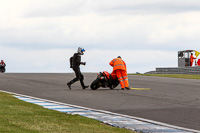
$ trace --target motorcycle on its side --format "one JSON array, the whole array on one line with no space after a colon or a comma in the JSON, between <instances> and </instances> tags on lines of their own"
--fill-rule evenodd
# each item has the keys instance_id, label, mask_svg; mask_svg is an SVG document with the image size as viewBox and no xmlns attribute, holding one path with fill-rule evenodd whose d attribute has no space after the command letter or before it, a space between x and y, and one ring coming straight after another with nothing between
<instances>
[{"instance_id":1,"label":"motorcycle on its side","mask_svg":"<svg viewBox=\"0 0 200 133\"><path fill-rule=\"evenodd\" d=\"M115 77L117 76L113 76L106 71L102 71L104 72L100 72L97 74L97 78L91 83L90 87L92 90L96 90L101 87L106 88L114 89L115 88L119 85L119 82L117 78Z\"/></svg>"}]
</instances>

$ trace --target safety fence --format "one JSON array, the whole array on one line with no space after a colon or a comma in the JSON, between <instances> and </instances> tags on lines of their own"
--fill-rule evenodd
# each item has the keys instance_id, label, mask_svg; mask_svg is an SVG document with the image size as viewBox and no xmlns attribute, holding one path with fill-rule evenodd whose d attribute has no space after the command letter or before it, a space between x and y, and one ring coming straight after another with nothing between
<instances>
[{"instance_id":1,"label":"safety fence","mask_svg":"<svg viewBox=\"0 0 200 133\"><path fill-rule=\"evenodd\" d=\"M156 71L152 71L144 73L146 74L200 74L200 66L197 66L193 67L172 67L160 68L156 68Z\"/></svg>"}]
</instances>

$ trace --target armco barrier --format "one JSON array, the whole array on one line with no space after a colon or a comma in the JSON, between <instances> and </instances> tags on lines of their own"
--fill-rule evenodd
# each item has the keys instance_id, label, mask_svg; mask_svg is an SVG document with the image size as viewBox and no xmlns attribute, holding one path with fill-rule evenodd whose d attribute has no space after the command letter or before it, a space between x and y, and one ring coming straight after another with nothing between
<instances>
[{"instance_id":1,"label":"armco barrier","mask_svg":"<svg viewBox=\"0 0 200 133\"><path fill-rule=\"evenodd\" d=\"M200 74L200 66L197 66L193 67L172 67L160 68L156 68L156 71L152 71L144 73L146 74Z\"/></svg>"}]
</instances>

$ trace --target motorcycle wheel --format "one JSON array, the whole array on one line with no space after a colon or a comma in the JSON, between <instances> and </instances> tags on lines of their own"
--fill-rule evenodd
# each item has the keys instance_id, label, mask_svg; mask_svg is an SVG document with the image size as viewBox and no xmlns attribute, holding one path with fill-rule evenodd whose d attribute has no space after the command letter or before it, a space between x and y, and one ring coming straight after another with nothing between
<instances>
[{"instance_id":1,"label":"motorcycle wheel","mask_svg":"<svg viewBox=\"0 0 200 133\"><path fill-rule=\"evenodd\" d=\"M110 87L110 89L114 89L115 88L119 85L119 82L117 81L115 81L114 84L113 83Z\"/></svg>"},{"instance_id":2,"label":"motorcycle wheel","mask_svg":"<svg viewBox=\"0 0 200 133\"><path fill-rule=\"evenodd\" d=\"M112 90L113 88L114 90L113 86L108 87Z\"/></svg>"},{"instance_id":3,"label":"motorcycle wheel","mask_svg":"<svg viewBox=\"0 0 200 133\"><path fill-rule=\"evenodd\" d=\"M113 85L108 88L113 89L119 85Z\"/></svg>"},{"instance_id":4,"label":"motorcycle wheel","mask_svg":"<svg viewBox=\"0 0 200 133\"><path fill-rule=\"evenodd\" d=\"M99 82L99 80L98 79L94 80L91 84L90 87L92 90L96 90L100 87Z\"/></svg>"}]
</instances>

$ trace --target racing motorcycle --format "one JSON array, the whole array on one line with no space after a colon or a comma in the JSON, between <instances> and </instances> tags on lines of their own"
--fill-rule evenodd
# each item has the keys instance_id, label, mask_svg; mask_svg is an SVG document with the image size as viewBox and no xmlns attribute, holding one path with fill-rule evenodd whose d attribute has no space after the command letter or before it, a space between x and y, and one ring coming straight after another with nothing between
<instances>
[{"instance_id":1,"label":"racing motorcycle","mask_svg":"<svg viewBox=\"0 0 200 133\"><path fill-rule=\"evenodd\" d=\"M97 74L97 78L91 83L90 87L92 90L96 90L101 87L105 88L110 87L108 88L113 89L119 85L119 81L118 80L116 77L117 76L113 76L106 71L102 71L104 72L101 72Z\"/></svg>"},{"instance_id":2,"label":"racing motorcycle","mask_svg":"<svg viewBox=\"0 0 200 133\"><path fill-rule=\"evenodd\" d=\"M1 65L0 63L0 72L3 73L6 71L5 66L6 65Z\"/></svg>"}]
</instances>

